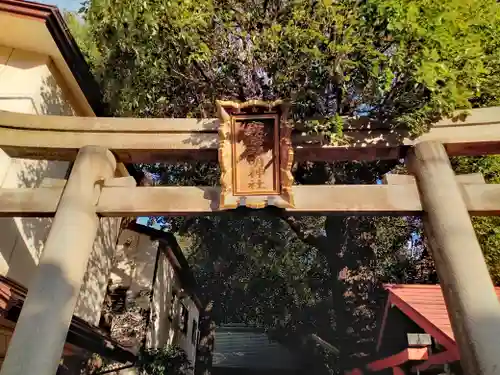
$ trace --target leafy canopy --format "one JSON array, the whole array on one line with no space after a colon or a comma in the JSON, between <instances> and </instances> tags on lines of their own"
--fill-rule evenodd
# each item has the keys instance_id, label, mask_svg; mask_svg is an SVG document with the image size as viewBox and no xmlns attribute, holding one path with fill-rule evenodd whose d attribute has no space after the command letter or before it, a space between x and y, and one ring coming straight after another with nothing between
<instances>
[{"instance_id":1,"label":"leafy canopy","mask_svg":"<svg viewBox=\"0 0 500 375\"><path fill-rule=\"evenodd\" d=\"M315 130L331 135L339 131L338 115L365 115L399 126L409 127L415 133L421 132L430 119L458 108L467 108L474 102L496 100L499 82L500 11L495 0L337 0L142 0L93 0L85 5L88 32L96 48L84 45L116 114L155 117L213 116L215 99L281 98L294 100L293 117L298 120L320 117L328 119L322 124L313 123Z\"/></svg>"},{"instance_id":2,"label":"leafy canopy","mask_svg":"<svg viewBox=\"0 0 500 375\"><path fill-rule=\"evenodd\" d=\"M491 217L473 217L472 220L474 228L480 244L493 281L496 285L500 285L500 216L493 216ZM487 183L500 183L500 155L482 157L460 157L453 160L454 169L458 173L481 173L484 177Z\"/></svg>"}]
</instances>

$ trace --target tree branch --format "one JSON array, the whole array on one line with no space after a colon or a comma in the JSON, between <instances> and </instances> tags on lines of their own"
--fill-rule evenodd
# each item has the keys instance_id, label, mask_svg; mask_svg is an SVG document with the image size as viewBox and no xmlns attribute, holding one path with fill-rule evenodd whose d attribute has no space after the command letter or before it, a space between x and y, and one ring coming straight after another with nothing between
<instances>
[{"instance_id":1,"label":"tree branch","mask_svg":"<svg viewBox=\"0 0 500 375\"><path fill-rule=\"evenodd\" d=\"M201 246L198 246L195 251L191 252L186 258L187 262L191 264L191 262L195 257L200 252Z\"/></svg>"},{"instance_id":2,"label":"tree branch","mask_svg":"<svg viewBox=\"0 0 500 375\"><path fill-rule=\"evenodd\" d=\"M183 221L183 223L178 227L177 231L180 235L184 235L188 232L189 228L195 224L196 218L188 218Z\"/></svg>"},{"instance_id":3,"label":"tree branch","mask_svg":"<svg viewBox=\"0 0 500 375\"><path fill-rule=\"evenodd\" d=\"M193 60L195 68L200 72L200 73L203 77L205 81L209 84L211 83L211 81L210 79L202 68L196 60Z\"/></svg>"},{"instance_id":4,"label":"tree branch","mask_svg":"<svg viewBox=\"0 0 500 375\"><path fill-rule=\"evenodd\" d=\"M95 373L95 375L101 375L108 374L114 372L118 372L125 369L131 368L135 366L135 364L128 364L130 365L125 365L121 367L111 369L100 372Z\"/></svg>"},{"instance_id":5,"label":"tree branch","mask_svg":"<svg viewBox=\"0 0 500 375\"><path fill-rule=\"evenodd\" d=\"M299 239L305 243L320 250L325 246L326 236L316 236L306 232L302 230L300 223L293 217L289 216L279 215L280 219L289 225L290 229L292 229Z\"/></svg>"}]
</instances>

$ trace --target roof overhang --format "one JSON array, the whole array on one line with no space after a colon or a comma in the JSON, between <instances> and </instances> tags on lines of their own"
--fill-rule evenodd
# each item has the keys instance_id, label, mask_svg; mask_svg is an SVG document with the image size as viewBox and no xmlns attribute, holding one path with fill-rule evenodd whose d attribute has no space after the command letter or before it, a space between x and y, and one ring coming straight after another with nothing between
<instances>
[{"instance_id":1,"label":"roof overhang","mask_svg":"<svg viewBox=\"0 0 500 375\"><path fill-rule=\"evenodd\" d=\"M395 307L399 310L443 346L443 351L436 353L430 354L427 347L409 347L400 352L374 361L364 366L364 369L374 372L381 371L387 369L392 369L394 374L404 374L399 366L412 361L418 361L411 368L413 372L424 371L432 367L454 362L460 359L458 349L454 340L445 332L424 316L424 314L410 302L394 291L398 288L405 287L418 287L418 285L394 285L388 284L383 286L387 290L388 295L377 341L377 352L380 350L387 324L388 317L390 309ZM345 375L361 375L365 372L360 368L356 368L345 373ZM425 285L425 287L437 287L435 286Z\"/></svg>"},{"instance_id":2,"label":"roof overhang","mask_svg":"<svg viewBox=\"0 0 500 375\"><path fill-rule=\"evenodd\" d=\"M429 360L429 352L427 347L409 347L400 352L371 362L364 366L364 369L370 373L392 369L394 375L404 374L400 367L410 362L419 362L421 363L411 368L416 369L426 369L435 364L448 363L446 362L442 362L442 359L452 358L450 356L444 357L446 356L438 355L434 356L432 361ZM364 371L360 368L356 368L345 372L345 375L363 375Z\"/></svg>"},{"instance_id":3,"label":"roof overhang","mask_svg":"<svg viewBox=\"0 0 500 375\"><path fill-rule=\"evenodd\" d=\"M203 309L203 305L196 292L197 292L198 286L187 260L184 255L175 237L172 233L160 230L134 222L128 224L127 229L146 235L153 239L163 242L166 246L160 248L164 253L172 266L176 274L179 278L183 286L188 292L192 300L200 311Z\"/></svg>"},{"instance_id":4,"label":"roof overhang","mask_svg":"<svg viewBox=\"0 0 500 375\"><path fill-rule=\"evenodd\" d=\"M384 335L387 323L387 317L389 309L395 306L398 309L410 319L423 329L426 333L430 334L438 343L448 350L455 351L457 350L456 342L438 327L428 320L418 311L408 303L392 292L391 285L386 285L385 288L388 292L388 296L383 317L382 319L381 328L378 335L377 342L377 351L380 348Z\"/></svg>"},{"instance_id":5,"label":"roof overhang","mask_svg":"<svg viewBox=\"0 0 500 375\"><path fill-rule=\"evenodd\" d=\"M123 346L103 333L99 328L91 325L80 318L73 316L71 322L66 340L66 343L78 350L79 349L99 354L105 358L122 363L131 363L135 362L138 355L129 348ZM17 321L28 292L26 288L13 280L0 275L0 318L12 323L14 327Z\"/></svg>"},{"instance_id":6,"label":"roof overhang","mask_svg":"<svg viewBox=\"0 0 500 375\"><path fill-rule=\"evenodd\" d=\"M58 8L54 6L19 0L0 0L0 26L10 31L0 33L0 45L46 55L50 57L64 80L66 85L85 113L81 114L87 116L105 116L106 112L98 85L95 81L83 56L71 34Z\"/></svg>"}]
</instances>

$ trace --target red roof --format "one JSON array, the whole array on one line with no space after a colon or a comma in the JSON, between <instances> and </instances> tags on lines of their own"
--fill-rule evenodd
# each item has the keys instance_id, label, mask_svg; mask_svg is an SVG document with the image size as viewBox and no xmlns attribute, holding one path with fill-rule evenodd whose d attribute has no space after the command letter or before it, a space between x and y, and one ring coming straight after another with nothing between
<instances>
[{"instance_id":1,"label":"red roof","mask_svg":"<svg viewBox=\"0 0 500 375\"><path fill-rule=\"evenodd\" d=\"M440 285L422 285L414 284L412 285L401 284L397 285L386 285L385 287L389 292L387 308L394 305L417 324L427 333L434 337L440 344L449 349L455 349L456 345L442 292ZM379 345L382 338L385 325L385 321L386 315L384 319L379 337ZM494 288L500 300L500 287Z\"/></svg>"}]
</instances>

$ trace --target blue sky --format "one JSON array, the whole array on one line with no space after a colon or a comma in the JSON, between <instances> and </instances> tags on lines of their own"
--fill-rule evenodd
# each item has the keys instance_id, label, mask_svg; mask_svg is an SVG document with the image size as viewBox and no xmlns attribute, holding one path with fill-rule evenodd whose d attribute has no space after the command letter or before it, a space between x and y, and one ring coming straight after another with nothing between
<instances>
[{"instance_id":1,"label":"blue sky","mask_svg":"<svg viewBox=\"0 0 500 375\"><path fill-rule=\"evenodd\" d=\"M37 1L42 3L59 6L60 10L64 10L75 11L79 9L81 4L81 0L39 0Z\"/></svg>"}]
</instances>

